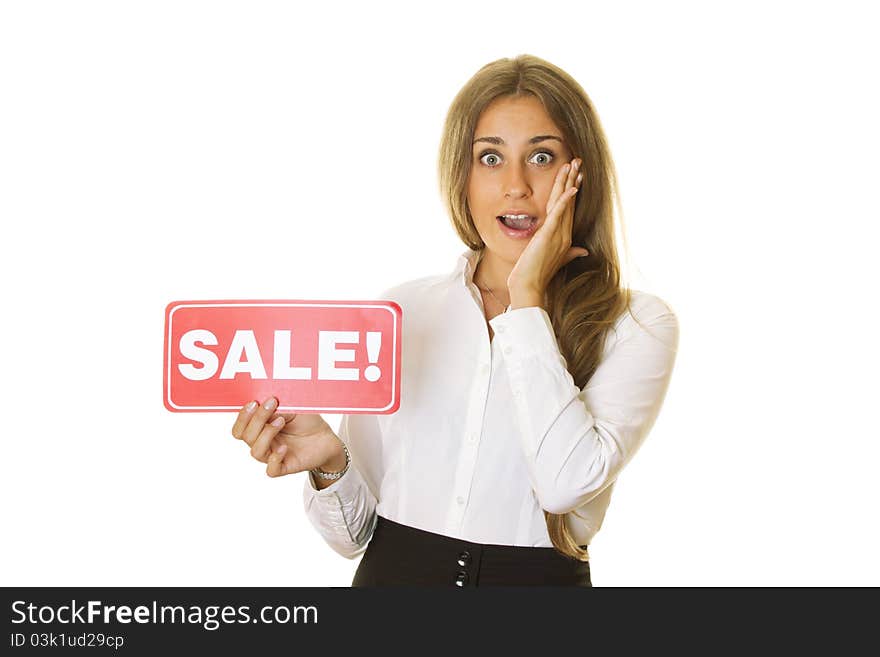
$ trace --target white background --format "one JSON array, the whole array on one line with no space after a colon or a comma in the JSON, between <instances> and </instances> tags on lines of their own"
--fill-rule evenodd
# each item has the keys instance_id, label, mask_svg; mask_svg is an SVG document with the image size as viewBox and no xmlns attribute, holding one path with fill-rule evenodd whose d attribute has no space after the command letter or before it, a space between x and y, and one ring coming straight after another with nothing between
<instances>
[{"instance_id":1,"label":"white background","mask_svg":"<svg viewBox=\"0 0 880 657\"><path fill-rule=\"evenodd\" d=\"M3 231L3 451L0 467L2 585L348 586L357 566L326 547L302 511L303 473L272 480L230 432L233 414L171 414L161 404L164 306L171 300L227 298L373 298L383 289L412 278L449 271L463 250L441 206L435 166L442 121L454 94L480 66L498 58L529 52L557 64L582 83L599 112L619 171L633 286L657 294L676 310L681 324L680 351L665 406L642 450L621 476L604 525L591 546L594 585L880 585L878 509L877 319L878 46L867 3L437 2L431 6L333 2L318 10L292 2L6 2L0 8L0 203Z\"/></svg>"}]
</instances>

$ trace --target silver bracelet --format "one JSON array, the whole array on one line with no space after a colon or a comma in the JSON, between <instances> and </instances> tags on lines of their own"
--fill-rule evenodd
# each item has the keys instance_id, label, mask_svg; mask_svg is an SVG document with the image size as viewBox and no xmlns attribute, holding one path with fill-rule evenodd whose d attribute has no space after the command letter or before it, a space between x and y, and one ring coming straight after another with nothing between
<instances>
[{"instance_id":1,"label":"silver bracelet","mask_svg":"<svg viewBox=\"0 0 880 657\"><path fill-rule=\"evenodd\" d=\"M329 480L335 480L343 476L348 471L351 460L349 452L344 442L340 439L346 458L346 463L344 468L342 471L334 473L328 473L323 471L319 468L312 469L311 472L322 479Z\"/></svg>"}]
</instances>

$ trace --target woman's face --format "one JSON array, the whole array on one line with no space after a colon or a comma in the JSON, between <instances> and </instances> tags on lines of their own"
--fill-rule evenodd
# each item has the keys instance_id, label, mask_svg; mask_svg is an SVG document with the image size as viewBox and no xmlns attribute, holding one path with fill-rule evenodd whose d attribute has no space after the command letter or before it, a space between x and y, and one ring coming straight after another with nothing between
<instances>
[{"instance_id":1,"label":"woman's face","mask_svg":"<svg viewBox=\"0 0 880 657\"><path fill-rule=\"evenodd\" d=\"M535 96L497 98L481 113L475 130L471 165L467 193L468 203L477 230L490 253L511 264L515 264L533 234L545 221L547 205L557 171L574 157L564 142L562 133L546 112L542 104ZM508 219L511 226L505 226L500 217L512 213L534 217L530 225Z\"/></svg>"}]
</instances>

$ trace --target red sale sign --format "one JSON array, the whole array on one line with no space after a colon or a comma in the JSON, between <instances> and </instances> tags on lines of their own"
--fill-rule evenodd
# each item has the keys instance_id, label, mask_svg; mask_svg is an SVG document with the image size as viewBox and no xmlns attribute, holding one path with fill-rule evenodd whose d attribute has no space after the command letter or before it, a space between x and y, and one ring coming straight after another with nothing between
<instances>
[{"instance_id":1,"label":"red sale sign","mask_svg":"<svg viewBox=\"0 0 880 657\"><path fill-rule=\"evenodd\" d=\"M165 408L174 412L237 411L252 398L261 401L272 394L279 399L279 412L393 414L400 406L400 392L402 310L394 301L310 301L294 300L228 301L175 301L166 306L163 393Z\"/></svg>"}]
</instances>

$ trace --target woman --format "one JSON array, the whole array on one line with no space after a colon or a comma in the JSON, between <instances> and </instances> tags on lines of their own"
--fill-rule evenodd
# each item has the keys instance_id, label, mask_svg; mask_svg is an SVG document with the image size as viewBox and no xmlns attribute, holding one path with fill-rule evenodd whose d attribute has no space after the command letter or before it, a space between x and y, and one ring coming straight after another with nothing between
<instances>
[{"instance_id":1,"label":"woman","mask_svg":"<svg viewBox=\"0 0 880 657\"><path fill-rule=\"evenodd\" d=\"M447 116L439 156L440 187L456 231L468 248L451 274L418 279L385 291L381 297L399 302L404 312L401 407L393 416L344 415L338 437L319 415L279 415L275 398L242 408L232 434L246 442L271 477L310 470L304 489L305 513L328 544L347 559L363 555L352 585L546 585L591 586L587 546L601 525L616 478L641 444L657 417L672 373L678 341L677 317L659 297L621 287L613 224L614 168L599 121L586 92L564 71L536 57L526 55L490 63L475 74L454 99Z\"/></svg>"}]
</instances>

